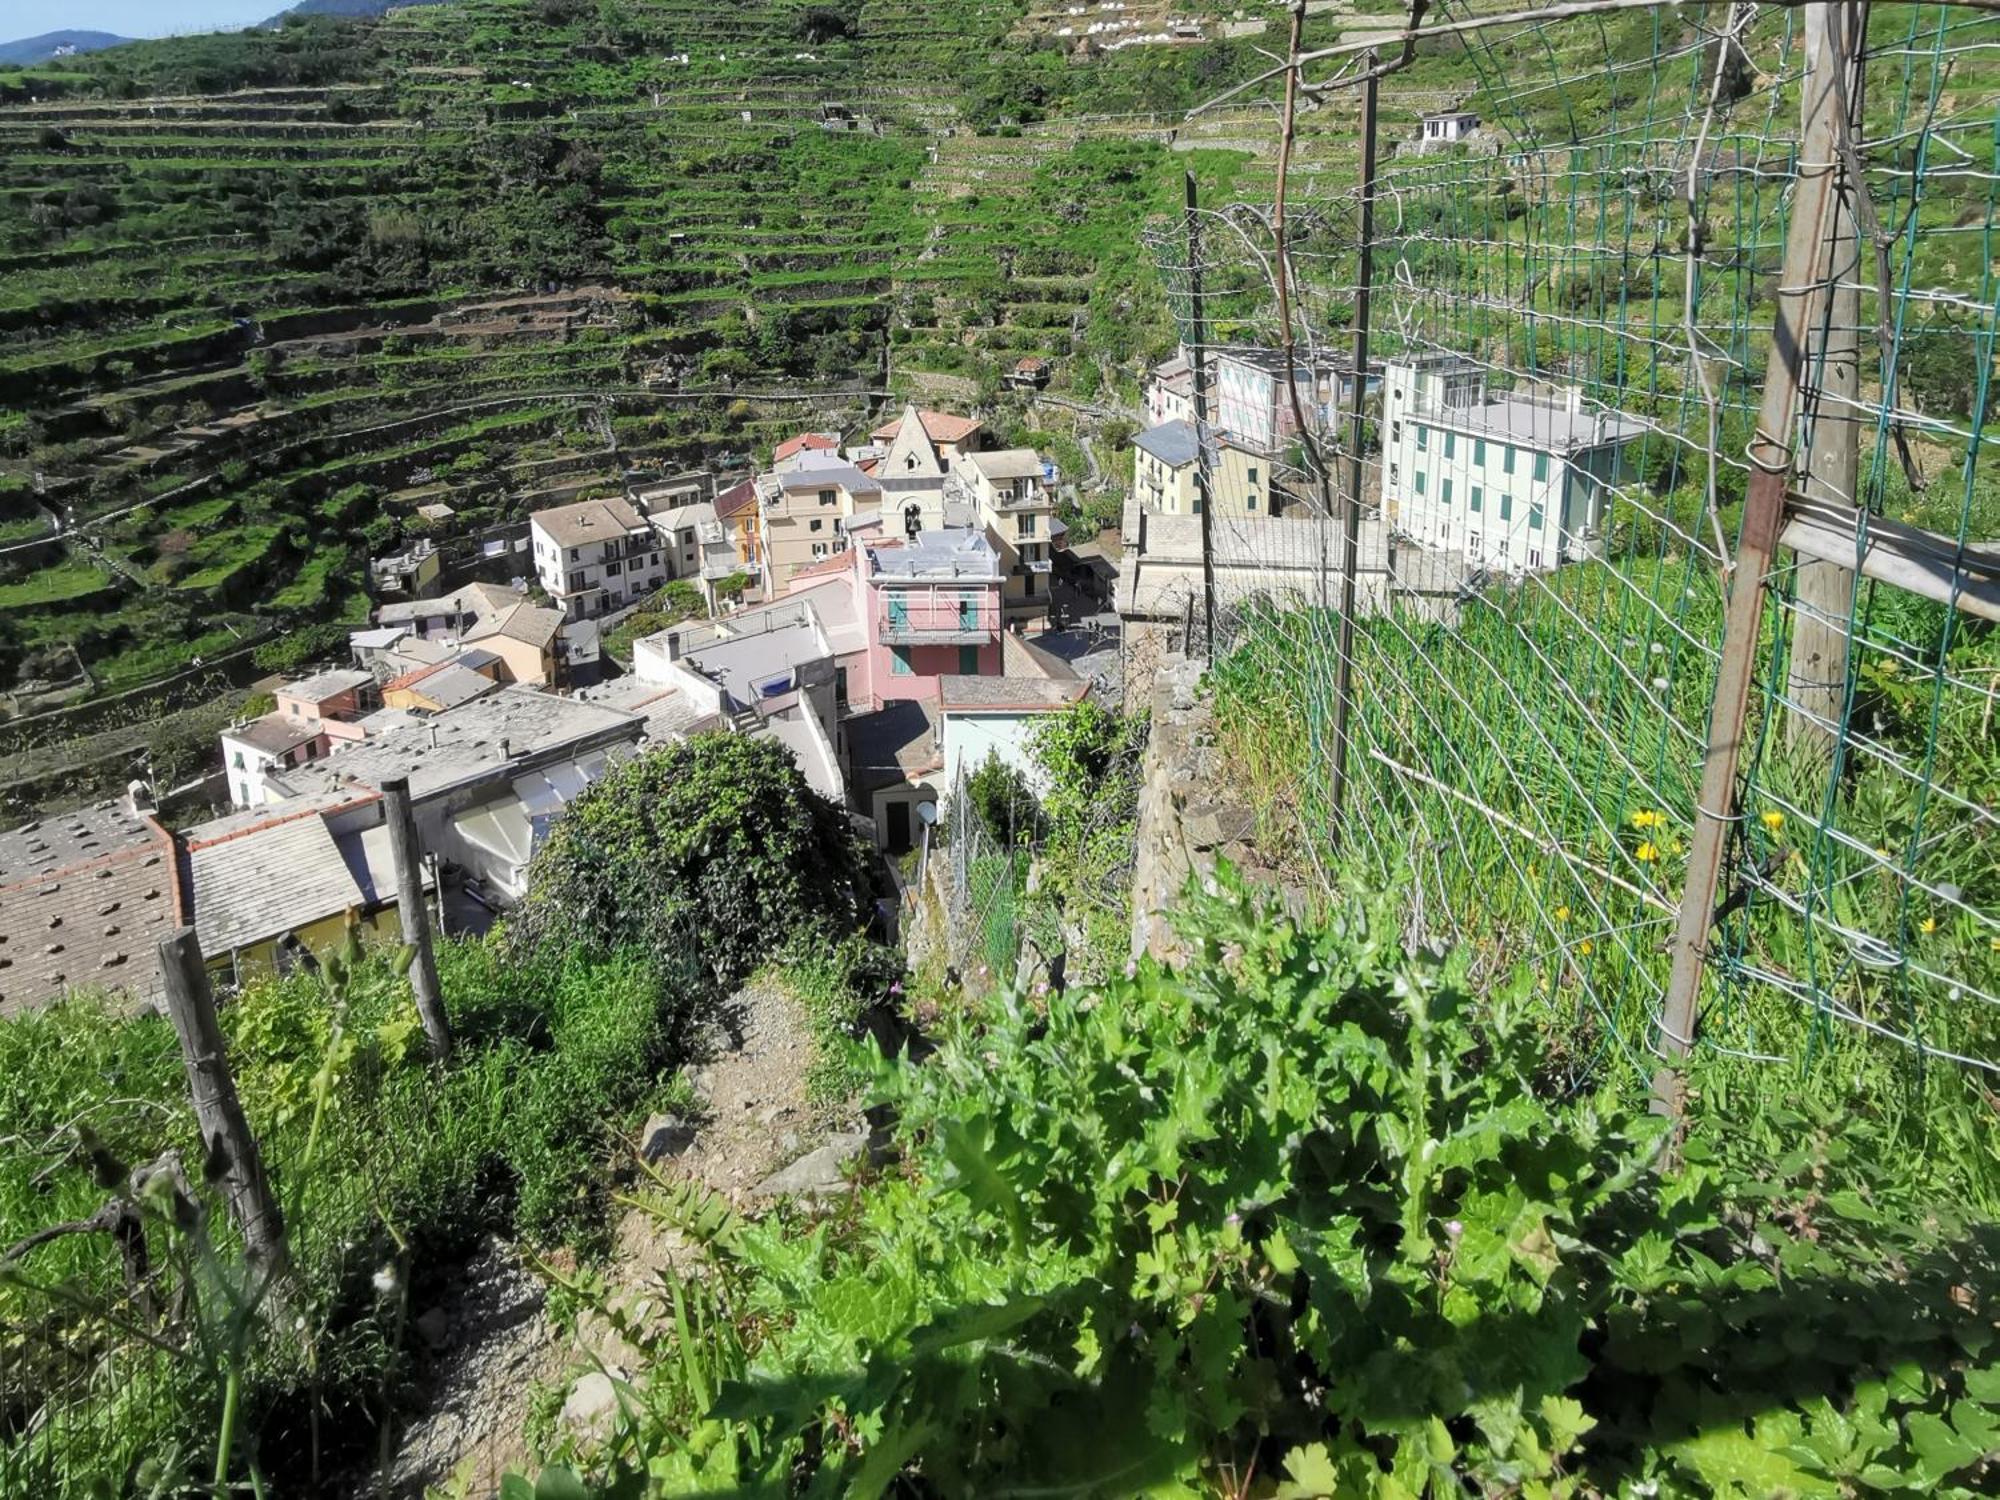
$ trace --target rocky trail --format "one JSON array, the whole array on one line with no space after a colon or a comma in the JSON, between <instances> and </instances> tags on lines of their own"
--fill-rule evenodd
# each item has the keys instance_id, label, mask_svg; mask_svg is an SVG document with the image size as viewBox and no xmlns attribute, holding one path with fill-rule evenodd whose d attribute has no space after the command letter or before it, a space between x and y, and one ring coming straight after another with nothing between
<instances>
[{"instance_id":1,"label":"rocky trail","mask_svg":"<svg viewBox=\"0 0 2000 1500\"><path fill-rule=\"evenodd\" d=\"M586 1313L566 1332L548 1314L544 1285L516 1247L490 1237L426 1308L412 1311L428 1364L416 1372L431 1400L399 1435L379 1492L396 1500L420 1500L433 1488L451 1496L490 1497L508 1471L531 1463L528 1434L536 1390L558 1384L564 1392L561 1421L586 1436L604 1431L617 1409L615 1380L634 1374L635 1353L601 1314ZM649 1119L639 1144L666 1179L691 1178L750 1214L782 1198L816 1196L841 1190L846 1162L868 1144L864 1125L830 1131L809 1100L807 1080L816 1052L805 1018L788 994L759 978L734 995L689 1074L700 1103L692 1117L660 1113ZM700 1274L700 1252L675 1230L636 1208L623 1213L614 1228L612 1253L598 1272L609 1302L628 1308L658 1304L662 1273Z\"/></svg>"}]
</instances>

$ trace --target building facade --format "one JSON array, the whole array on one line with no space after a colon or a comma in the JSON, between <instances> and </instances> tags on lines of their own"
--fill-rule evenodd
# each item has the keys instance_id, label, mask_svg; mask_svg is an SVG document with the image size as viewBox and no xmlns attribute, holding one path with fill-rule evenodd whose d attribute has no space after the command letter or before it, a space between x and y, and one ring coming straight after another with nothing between
<instances>
[{"instance_id":1,"label":"building facade","mask_svg":"<svg viewBox=\"0 0 2000 1500\"><path fill-rule=\"evenodd\" d=\"M571 620L594 618L644 599L665 583L670 575L661 541L649 521L625 500L616 498L583 502L537 513L530 518L531 548L538 579L556 606Z\"/></svg>"},{"instance_id":2,"label":"building facade","mask_svg":"<svg viewBox=\"0 0 2000 1500\"><path fill-rule=\"evenodd\" d=\"M869 648L868 693L874 707L902 699L935 700L941 677L1001 674L1001 635L1003 627L1002 579L996 548L974 527L927 532L904 543L862 549L857 575L866 591L865 610Z\"/></svg>"},{"instance_id":3,"label":"building facade","mask_svg":"<svg viewBox=\"0 0 2000 1500\"><path fill-rule=\"evenodd\" d=\"M1382 509L1394 531L1428 547L1460 551L1472 565L1507 571L1538 571L1600 554L1610 487L1628 477L1627 449L1645 433L1641 423L1613 411L1589 409L1575 388L1550 395L1489 394L1483 369L1457 356L1441 355L1390 364L1387 371L1383 415Z\"/></svg>"},{"instance_id":4,"label":"building facade","mask_svg":"<svg viewBox=\"0 0 2000 1500\"><path fill-rule=\"evenodd\" d=\"M1175 420L1138 434L1133 441L1134 463L1132 495L1148 513L1166 515L1200 515L1202 504L1197 469L1194 423ZM1283 490L1272 483L1272 462L1268 457L1211 431L1208 444L1208 483L1218 516L1277 514L1285 501Z\"/></svg>"},{"instance_id":5,"label":"building facade","mask_svg":"<svg viewBox=\"0 0 2000 1500\"><path fill-rule=\"evenodd\" d=\"M795 571L846 549L845 524L859 513L880 511L882 485L850 463L808 450L790 461L796 465L760 477L757 483L761 514L766 590L773 595L784 593Z\"/></svg>"},{"instance_id":6,"label":"building facade","mask_svg":"<svg viewBox=\"0 0 2000 1500\"><path fill-rule=\"evenodd\" d=\"M374 675L358 669L328 671L278 687L274 693L276 707L268 714L224 730L220 736L222 761L232 804L240 808L254 807L272 798L266 782L274 774L321 759L337 747L360 737L355 721L379 705Z\"/></svg>"},{"instance_id":7,"label":"building facade","mask_svg":"<svg viewBox=\"0 0 2000 1500\"><path fill-rule=\"evenodd\" d=\"M971 454L964 468L973 509L998 555L1003 583L1003 617L1008 625L1029 624L1045 619L1049 608L1049 586L1052 573L1052 525L1056 516L1050 468L1033 449L1005 449Z\"/></svg>"}]
</instances>

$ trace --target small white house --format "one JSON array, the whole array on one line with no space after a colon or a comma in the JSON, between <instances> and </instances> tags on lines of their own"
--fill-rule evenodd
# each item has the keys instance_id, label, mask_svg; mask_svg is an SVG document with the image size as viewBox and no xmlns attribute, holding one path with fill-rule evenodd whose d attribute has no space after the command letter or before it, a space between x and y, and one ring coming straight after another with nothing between
<instances>
[{"instance_id":1,"label":"small white house","mask_svg":"<svg viewBox=\"0 0 2000 1500\"><path fill-rule=\"evenodd\" d=\"M970 778L993 756L1021 773L1038 795L1045 790L1046 777L1031 751L1032 736L1050 715L1064 711L1089 694L1088 680L1021 676L945 677L940 680L940 731L944 786L955 786L961 776Z\"/></svg>"},{"instance_id":2,"label":"small white house","mask_svg":"<svg viewBox=\"0 0 2000 1500\"><path fill-rule=\"evenodd\" d=\"M1459 143L1479 128L1480 120L1476 114L1465 112L1446 112L1424 116L1421 124L1420 149L1428 151Z\"/></svg>"},{"instance_id":3,"label":"small white house","mask_svg":"<svg viewBox=\"0 0 2000 1500\"><path fill-rule=\"evenodd\" d=\"M622 497L582 502L536 513L530 519L531 547L538 579L548 594L570 620L594 618L643 600L664 584L671 575L659 536L647 518Z\"/></svg>"},{"instance_id":4,"label":"small white house","mask_svg":"<svg viewBox=\"0 0 2000 1500\"><path fill-rule=\"evenodd\" d=\"M1512 572L1539 571L1600 554L1608 488L1628 477L1627 448L1646 432L1641 422L1613 411L1588 408L1575 387L1550 395L1488 394L1484 369L1456 355L1434 355L1387 365L1383 414L1382 512L1394 532L1428 547L1461 552L1471 565Z\"/></svg>"}]
</instances>

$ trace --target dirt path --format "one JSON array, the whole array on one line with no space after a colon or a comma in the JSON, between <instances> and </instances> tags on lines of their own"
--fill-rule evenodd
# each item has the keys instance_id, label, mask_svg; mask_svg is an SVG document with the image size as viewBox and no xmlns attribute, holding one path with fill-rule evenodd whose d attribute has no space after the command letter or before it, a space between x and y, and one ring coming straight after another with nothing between
<instances>
[{"instance_id":1,"label":"dirt path","mask_svg":"<svg viewBox=\"0 0 2000 1500\"><path fill-rule=\"evenodd\" d=\"M547 1314L542 1286L513 1246L491 1239L451 1282L436 1306L416 1313L416 1327L433 1351L424 1382L432 1394L428 1409L404 1431L390 1465L386 1494L397 1500L420 1500L429 1485L476 1498L493 1495L505 1473L531 1462L527 1434L536 1388L564 1381L567 1422L587 1431L608 1420L614 1398L604 1371L630 1375L633 1355L603 1319L586 1314L571 1337L559 1331ZM833 1137L837 1150L815 1149L827 1135L808 1100L807 1079L814 1055L813 1041L796 1004L775 987L755 980L733 997L691 1076L702 1102L692 1144L659 1165L668 1176L688 1175L747 1211L767 1199L757 1191L778 1170L853 1149L853 1134ZM631 1211L614 1228L612 1255L602 1274L611 1298L636 1299L656 1293L661 1272L693 1273L698 1254L683 1238L642 1212Z\"/></svg>"}]
</instances>

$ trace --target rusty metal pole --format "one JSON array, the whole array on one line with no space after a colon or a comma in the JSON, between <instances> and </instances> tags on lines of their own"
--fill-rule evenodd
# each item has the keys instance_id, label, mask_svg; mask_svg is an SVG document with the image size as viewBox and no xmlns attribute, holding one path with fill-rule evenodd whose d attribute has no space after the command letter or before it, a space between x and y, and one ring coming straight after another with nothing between
<instances>
[{"instance_id":1,"label":"rusty metal pole","mask_svg":"<svg viewBox=\"0 0 2000 1500\"><path fill-rule=\"evenodd\" d=\"M450 1057L452 1041L443 1003L431 938L429 917L422 890L422 859L407 777L385 778L381 786L398 891L398 913L406 943L415 950L409 976L415 1001L434 1059L442 1062Z\"/></svg>"},{"instance_id":2,"label":"rusty metal pole","mask_svg":"<svg viewBox=\"0 0 2000 1500\"><path fill-rule=\"evenodd\" d=\"M246 1260L268 1281L286 1270L286 1250L283 1217L264 1170L257 1144L243 1113L229 1065L206 968L194 929L184 927L158 942L165 1006L179 1039L191 1098L204 1148L204 1173L222 1184L232 1218L243 1238Z\"/></svg>"},{"instance_id":3,"label":"rusty metal pole","mask_svg":"<svg viewBox=\"0 0 2000 1500\"><path fill-rule=\"evenodd\" d=\"M1852 184L1847 183L1842 158L1843 105L1858 117L1861 91L1854 60L1862 45L1860 32L1868 6L1853 6L1844 3L1803 6L1806 70L1802 88L1801 162L1833 172L1838 185L1829 235L1829 288L1805 358L1811 391L1805 409L1806 453L1800 471L1800 487L1807 499L1850 508L1859 504L1860 252ZM1789 744L1823 753L1830 751L1846 695L1850 626L1856 580L1854 569L1835 560L1797 559L1785 734ZM1851 118L1845 128L1855 130L1859 121Z\"/></svg>"},{"instance_id":4,"label":"rusty metal pole","mask_svg":"<svg viewBox=\"0 0 2000 1500\"><path fill-rule=\"evenodd\" d=\"M1371 51L1363 59L1367 72L1362 105L1362 160L1359 211L1359 248L1356 285L1353 384L1350 401L1350 452L1342 521L1341 592L1337 632L1329 800L1332 840L1339 844L1346 799L1352 683L1353 621L1356 605L1359 531L1364 470L1363 440L1371 310L1373 209L1376 180L1377 102L1376 54Z\"/></svg>"},{"instance_id":5,"label":"rusty metal pole","mask_svg":"<svg viewBox=\"0 0 2000 1500\"><path fill-rule=\"evenodd\" d=\"M1784 519L1787 487L1797 458L1793 446L1809 343L1825 293L1837 185L1833 162L1800 157L1777 296L1777 313L1757 431L1749 452L1751 468L1738 547L1728 579L1724 638L1712 703L1697 808L1668 984L1657 1029L1656 1050L1664 1060L1653 1079L1654 1111L1678 1118L1685 1110L1685 1084L1677 1064L1692 1050L1700 986L1721 872L1736 812L1736 786L1750 694L1755 675L1765 584Z\"/></svg>"}]
</instances>

